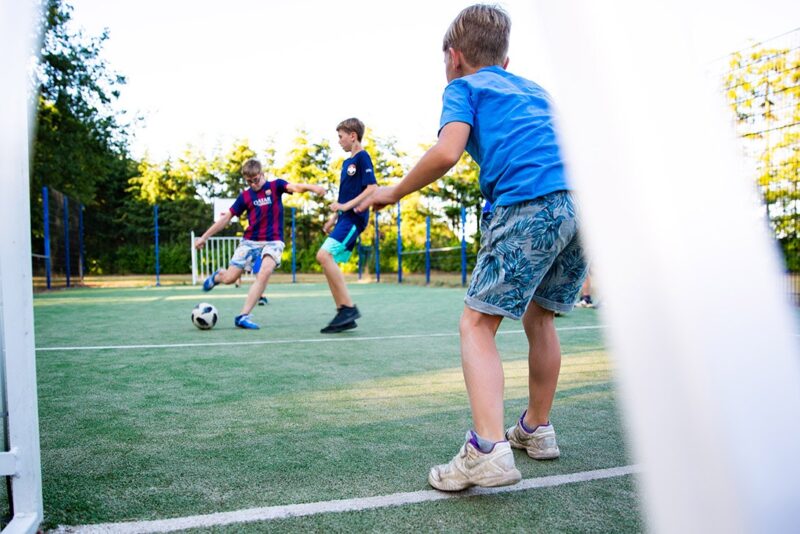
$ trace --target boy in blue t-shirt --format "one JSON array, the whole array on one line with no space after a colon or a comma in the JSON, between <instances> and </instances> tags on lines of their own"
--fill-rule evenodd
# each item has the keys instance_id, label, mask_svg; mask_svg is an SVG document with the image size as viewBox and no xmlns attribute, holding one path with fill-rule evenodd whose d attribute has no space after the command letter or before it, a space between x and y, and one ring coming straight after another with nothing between
<instances>
[{"instance_id":1,"label":"boy in blue t-shirt","mask_svg":"<svg viewBox=\"0 0 800 534\"><path fill-rule=\"evenodd\" d=\"M364 124L355 117L342 121L336 128L340 145L345 152L350 152L350 157L345 160L342 167L340 185L337 201L331 204L332 214L323 228L328 237L317 253L316 257L323 270L337 308L337 313L330 323L322 329L320 333L337 333L358 327L355 321L360 315L348 292L343 273L337 264L348 261L359 236L367 227L369 220L369 212L357 213L353 209L377 188L376 180L371 159L361 144L365 129Z\"/></svg>"},{"instance_id":2,"label":"boy in blue t-shirt","mask_svg":"<svg viewBox=\"0 0 800 534\"><path fill-rule=\"evenodd\" d=\"M549 417L558 379L561 359L560 345L554 324L554 312L571 311L587 269L578 237L578 222L556 137L549 95L537 84L507 72L510 17L499 7L476 4L461 11L444 36L445 70L448 82L444 94L438 141L398 185L380 188L357 208L393 206L400 198L435 181L456 164L465 149L480 166L480 185L483 196L491 203L491 216L485 219L478 258L465 299L465 306L460 323L462 367L475 428L467 433L464 445L451 462L431 468L427 481L439 490L456 491L472 486L498 486L516 483L521 478L510 447L525 449L530 457L539 460L557 458L560 453ZM494 336L504 317L521 320L529 343L529 399L527 409L507 432L503 427L503 369Z\"/></svg>"}]
</instances>

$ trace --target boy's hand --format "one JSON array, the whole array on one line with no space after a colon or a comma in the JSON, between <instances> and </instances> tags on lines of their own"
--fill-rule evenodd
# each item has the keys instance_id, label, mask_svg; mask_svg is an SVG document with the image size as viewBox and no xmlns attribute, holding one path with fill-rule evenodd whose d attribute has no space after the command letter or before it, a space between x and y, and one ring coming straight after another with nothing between
<instances>
[{"instance_id":1,"label":"boy's hand","mask_svg":"<svg viewBox=\"0 0 800 534\"><path fill-rule=\"evenodd\" d=\"M369 210L371 206L375 211L380 210L389 205L394 205L399 199L396 192L396 186L384 186L376 189L375 192L360 202L355 211L359 213Z\"/></svg>"},{"instance_id":2,"label":"boy's hand","mask_svg":"<svg viewBox=\"0 0 800 534\"><path fill-rule=\"evenodd\" d=\"M313 184L311 184L311 190L315 193L322 196L326 193L326 189L323 187L319 185Z\"/></svg>"},{"instance_id":3,"label":"boy's hand","mask_svg":"<svg viewBox=\"0 0 800 534\"><path fill-rule=\"evenodd\" d=\"M325 234L330 234L334 226L337 219L334 215L325 222L323 226L323 230Z\"/></svg>"},{"instance_id":4,"label":"boy's hand","mask_svg":"<svg viewBox=\"0 0 800 534\"><path fill-rule=\"evenodd\" d=\"M206 239L202 237L195 238L195 242L194 245L197 250L204 248L205 243Z\"/></svg>"},{"instance_id":5,"label":"boy's hand","mask_svg":"<svg viewBox=\"0 0 800 534\"><path fill-rule=\"evenodd\" d=\"M340 202L332 202L330 206L331 210L335 212L344 211L343 206L345 205L338 203Z\"/></svg>"}]
</instances>

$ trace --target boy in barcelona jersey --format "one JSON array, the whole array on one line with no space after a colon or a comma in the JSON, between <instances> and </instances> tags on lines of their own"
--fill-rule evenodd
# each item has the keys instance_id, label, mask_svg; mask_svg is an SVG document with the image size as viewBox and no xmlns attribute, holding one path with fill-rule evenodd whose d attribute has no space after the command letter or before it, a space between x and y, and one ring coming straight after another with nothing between
<instances>
[{"instance_id":1,"label":"boy in barcelona jersey","mask_svg":"<svg viewBox=\"0 0 800 534\"><path fill-rule=\"evenodd\" d=\"M227 269L217 270L204 281L203 290L208 292L218 284L233 284L238 280L244 270L260 264L256 277L249 291L240 313L234 320L235 327L246 329L258 329L259 325L254 322L250 314L262 296L272 272L280 265L284 245L284 209L282 201L282 194L310 191L318 195L325 195L325 190L322 186L314 184L293 184L281 179L266 181L260 161L251 159L243 164L242 175L249 187L240 193L231 208L202 235L195 240L195 248L202 249L209 238L227 226L234 216L240 216L246 211L249 224L239 245L234 252Z\"/></svg>"}]
</instances>

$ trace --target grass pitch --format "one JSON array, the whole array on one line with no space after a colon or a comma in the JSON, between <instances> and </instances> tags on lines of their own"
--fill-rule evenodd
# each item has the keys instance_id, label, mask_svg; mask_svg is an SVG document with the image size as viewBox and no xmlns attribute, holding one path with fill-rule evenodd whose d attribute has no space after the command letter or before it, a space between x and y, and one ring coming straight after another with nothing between
<instances>
[{"instance_id":1,"label":"grass pitch","mask_svg":"<svg viewBox=\"0 0 800 534\"><path fill-rule=\"evenodd\" d=\"M233 327L247 288L220 287L205 295L198 287L80 289L36 295L35 310L45 527L173 518L262 507L379 496L430 489L425 478L430 465L448 461L456 453L471 422L460 366L457 329L464 289L376 284L351 285L352 294L363 315L356 330L330 337L318 333L336 312L326 286L319 284L278 284L268 287L269 305L254 309L260 331L244 331ZM632 475L609 479L493 495L196 529L190 532L405 531L639 531L644 530ZM516 450L517 465L526 479L629 465L598 311L579 309L557 320L564 355L560 383L552 415L563 456L556 461L537 462ZM527 404L527 345L519 322L505 321L497 338L506 371L506 423L511 425ZM198 331L190 322L191 307L204 300L216 305L221 321L210 331Z\"/></svg>"}]
</instances>

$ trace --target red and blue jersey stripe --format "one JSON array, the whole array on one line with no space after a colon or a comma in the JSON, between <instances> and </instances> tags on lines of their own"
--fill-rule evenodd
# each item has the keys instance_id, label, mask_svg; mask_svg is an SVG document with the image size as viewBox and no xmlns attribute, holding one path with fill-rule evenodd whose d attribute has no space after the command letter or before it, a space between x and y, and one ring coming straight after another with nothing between
<instances>
[{"instance_id":1,"label":"red and blue jersey stripe","mask_svg":"<svg viewBox=\"0 0 800 534\"><path fill-rule=\"evenodd\" d=\"M260 190L255 191L251 188L244 190L237 198L229 210L234 216L241 216L246 210L248 219L248 226L244 233L243 239L258 241L284 241L283 235L284 229L284 210L282 200L282 195L287 192L288 181L278 179L266 182Z\"/></svg>"}]
</instances>

